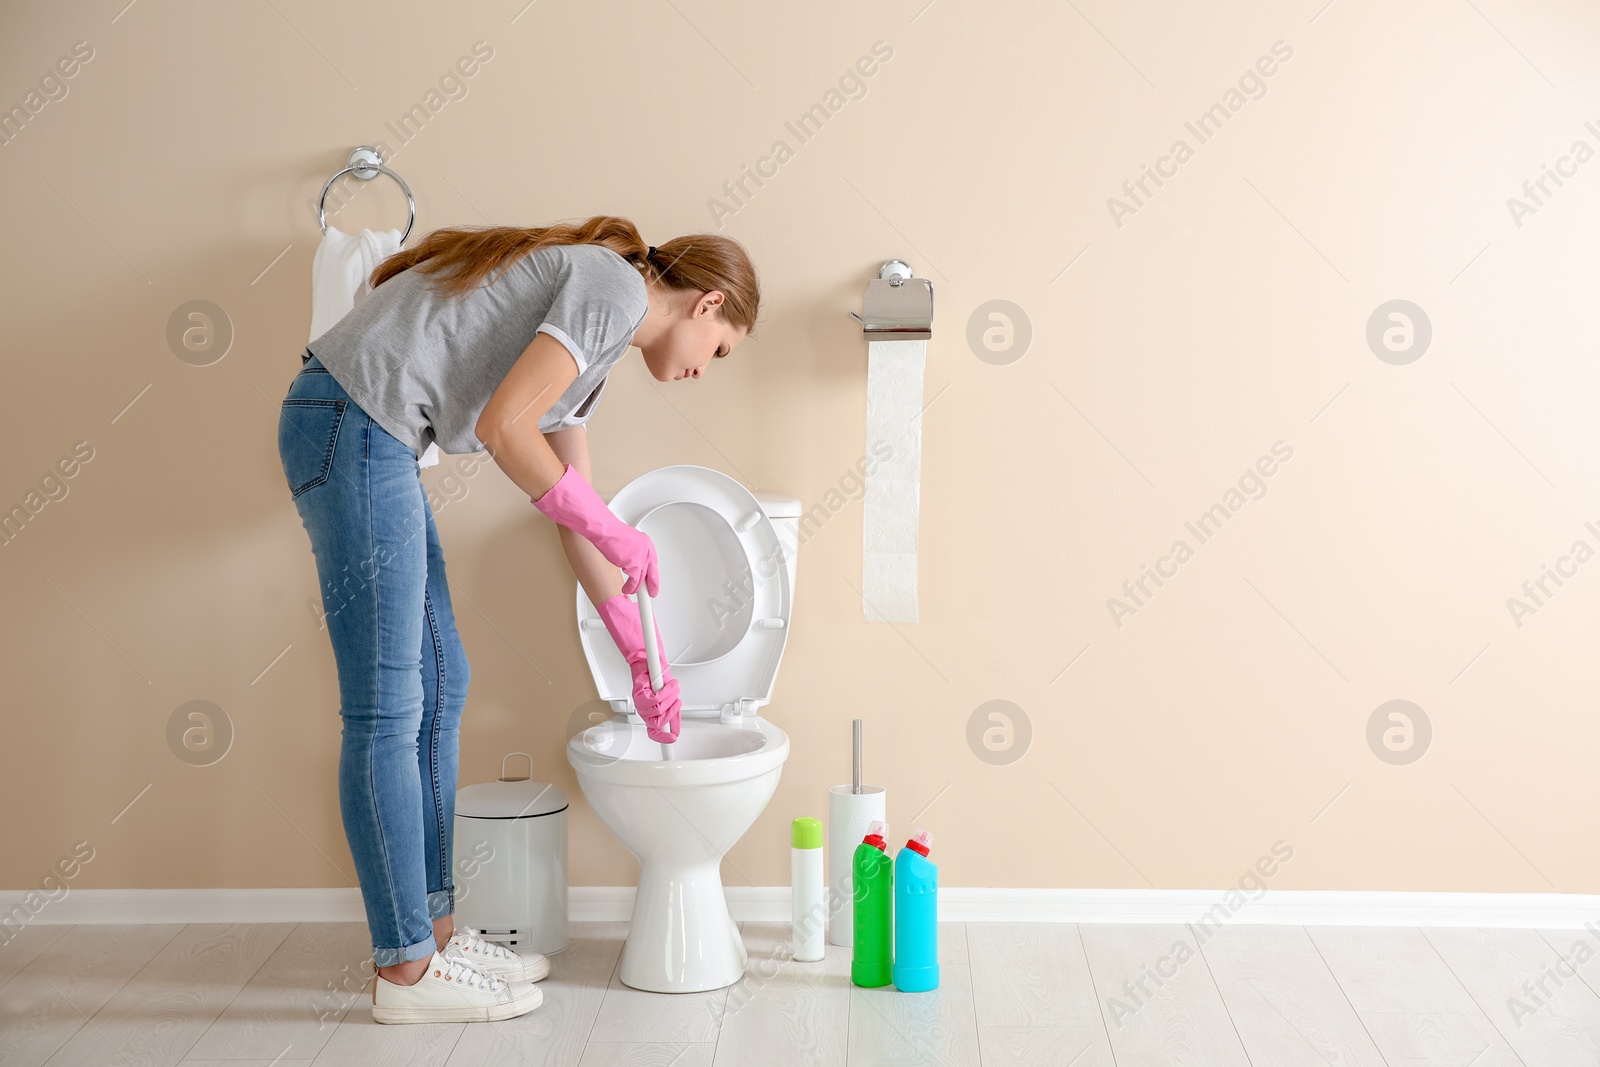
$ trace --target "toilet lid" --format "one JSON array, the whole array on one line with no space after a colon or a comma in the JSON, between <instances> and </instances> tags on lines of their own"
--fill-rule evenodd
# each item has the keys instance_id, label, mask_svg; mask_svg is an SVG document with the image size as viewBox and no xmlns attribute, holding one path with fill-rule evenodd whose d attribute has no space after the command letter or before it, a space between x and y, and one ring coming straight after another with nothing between
<instances>
[{"instance_id":1,"label":"toilet lid","mask_svg":"<svg viewBox=\"0 0 1600 1067\"><path fill-rule=\"evenodd\" d=\"M767 703L787 638L792 598L784 551L778 532L755 496L738 481L720 471L697 465L674 465L645 472L618 491L608 504L615 515L650 536L659 560L659 593L651 601L666 660L679 683L683 718L713 718L743 701L749 711ZM575 590L580 639L601 699L631 711L632 673L581 585Z\"/></svg>"}]
</instances>

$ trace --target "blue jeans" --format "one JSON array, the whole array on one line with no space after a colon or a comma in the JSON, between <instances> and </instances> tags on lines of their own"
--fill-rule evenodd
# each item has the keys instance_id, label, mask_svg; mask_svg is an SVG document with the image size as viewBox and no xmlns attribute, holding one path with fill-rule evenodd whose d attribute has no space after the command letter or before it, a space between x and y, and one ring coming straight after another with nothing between
<instances>
[{"instance_id":1,"label":"blue jeans","mask_svg":"<svg viewBox=\"0 0 1600 1067\"><path fill-rule=\"evenodd\" d=\"M455 625L440 542L415 453L365 413L314 356L304 363L282 403L278 435L283 470L313 550L337 670L343 723L338 785L342 820L360 884L373 945L373 963L380 967L428 957L435 951L433 920L453 912L452 851L460 720L467 693L470 668Z\"/></svg>"}]
</instances>

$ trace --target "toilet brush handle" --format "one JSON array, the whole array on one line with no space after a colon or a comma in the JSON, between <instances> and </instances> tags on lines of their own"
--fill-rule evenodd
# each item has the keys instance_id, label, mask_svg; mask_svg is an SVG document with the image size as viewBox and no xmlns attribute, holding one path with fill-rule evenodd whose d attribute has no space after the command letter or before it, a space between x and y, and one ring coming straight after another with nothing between
<instances>
[{"instance_id":1,"label":"toilet brush handle","mask_svg":"<svg viewBox=\"0 0 1600 1067\"><path fill-rule=\"evenodd\" d=\"M663 684L660 662L660 653L656 643L656 628L653 616L653 608L649 594L642 583L636 592L650 682L653 691L659 691Z\"/></svg>"}]
</instances>

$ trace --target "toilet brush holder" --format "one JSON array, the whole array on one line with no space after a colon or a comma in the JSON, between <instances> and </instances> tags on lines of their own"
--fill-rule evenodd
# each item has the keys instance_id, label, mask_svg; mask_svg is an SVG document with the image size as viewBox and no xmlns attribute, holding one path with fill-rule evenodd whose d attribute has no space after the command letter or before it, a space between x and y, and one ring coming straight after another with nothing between
<instances>
[{"instance_id":1,"label":"toilet brush holder","mask_svg":"<svg viewBox=\"0 0 1600 1067\"><path fill-rule=\"evenodd\" d=\"M836 946L851 947L853 943L853 855L873 821L886 822L886 790L882 786L862 785L860 793L853 792L853 784L831 786L828 799L827 854L829 897L828 943Z\"/></svg>"}]
</instances>

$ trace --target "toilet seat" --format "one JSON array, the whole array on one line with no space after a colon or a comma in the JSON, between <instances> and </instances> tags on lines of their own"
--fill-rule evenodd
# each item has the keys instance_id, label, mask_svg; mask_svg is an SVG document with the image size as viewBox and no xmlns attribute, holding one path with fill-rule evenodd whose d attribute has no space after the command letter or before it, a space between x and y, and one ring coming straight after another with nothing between
<instances>
[{"instance_id":1,"label":"toilet seat","mask_svg":"<svg viewBox=\"0 0 1600 1067\"><path fill-rule=\"evenodd\" d=\"M768 702L788 633L793 597L779 533L755 496L734 478L714 469L696 465L673 465L646 472L624 486L608 503L614 515L650 535L658 555L660 586L652 605L672 675L678 680L683 718L740 722ZM615 711L632 714L632 672L580 584L575 595L580 640L599 694Z\"/></svg>"}]
</instances>

